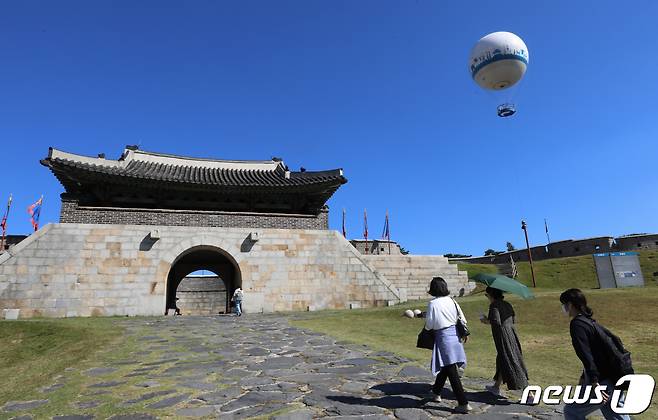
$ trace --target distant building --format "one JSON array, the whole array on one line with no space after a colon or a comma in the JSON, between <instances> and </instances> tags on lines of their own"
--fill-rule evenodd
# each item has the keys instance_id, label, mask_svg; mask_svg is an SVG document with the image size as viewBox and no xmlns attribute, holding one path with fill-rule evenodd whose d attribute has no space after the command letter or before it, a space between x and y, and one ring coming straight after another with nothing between
<instances>
[{"instance_id":1,"label":"distant building","mask_svg":"<svg viewBox=\"0 0 658 420\"><path fill-rule=\"evenodd\" d=\"M19 243L24 239L27 238L27 235L8 235L5 237L4 248L5 249L1 250L0 249L0 253L9 249L10 247L15 245Z\"/></svg>"},{"instance_id":2,"label":"distant building","mask_svg":"<svg viewBox=\"0 0 658 420\"><path fill-rule=\"evenodd\" d=\"M635 234L617 237L604 236L580 239L571 239L553 242L547 245L535 246L530 248L533 260L539 260L587 255L612 252L635 251L650 249L658 249L658 234ZM520 249L510 252L506 252L496 255L461 258L450 258L451 262L489 263L494 264L506 264L510 262L510 256L516 261L528 261L528 254L527 249Z\"/></svg>"}]
</instances>

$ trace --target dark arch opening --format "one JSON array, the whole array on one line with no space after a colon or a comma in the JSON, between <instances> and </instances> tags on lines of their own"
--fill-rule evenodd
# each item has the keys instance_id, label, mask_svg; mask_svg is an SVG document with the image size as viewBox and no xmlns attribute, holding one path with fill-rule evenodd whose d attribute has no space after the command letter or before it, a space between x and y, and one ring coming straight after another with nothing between
<instances>
[{"instance_id":1,"label":"dark arch opening","mask_svg":"<svg viewBox=\"0 0 658 420\"><path fill-rule=\"evenodd\" d=\"M170 269L167 280L165 314L172 312L177 308L177 295L185 294L185 298L194 307L193 314L205 314L210 315L220 313L228 313L230 309L229 304L230 298L237 287L241 287L241 274L238 265L232 257L221 249L207 246L199 246L186 251L175 260ZM218 289L213 289L213 285L203 283L203 279L187 277L192 273L203 270L217 274L216 278L208 277L207 280L219 278L224 285L225 293ZM208 293L222 293L223 304L220 310L216 303L216 294L214 297ZM191 292L198 292L193 300ZM179 290L184 279L183 287ZM219 284L215 281L215 287Z\"/></svg>"}]
</instances>

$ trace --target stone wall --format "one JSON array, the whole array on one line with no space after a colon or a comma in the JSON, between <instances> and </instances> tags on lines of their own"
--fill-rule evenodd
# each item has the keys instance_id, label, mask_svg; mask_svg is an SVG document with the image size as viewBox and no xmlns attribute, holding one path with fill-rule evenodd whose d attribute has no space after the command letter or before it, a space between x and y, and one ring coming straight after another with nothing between
<instances>
[{"instance_id":1,"label":"stone wall","mask_svg":"<svg viewBox=\"0 0 658 420\"><path fill-rule=\"evenodd\" d=\"M62 198L60 217L60 223L111 224L140 225L193 226L252 228L303 229L309 229L328 230L328 210L323 210L317 215L284 214L243 212L182 210L150 209L143 209L108 207L97 207L79 206L77 200L73 199Z\"/></svg>"},{"instance_id":2,"label":"stone wall","mask_svg":"<svg viewBox=\"0 0 658 420\"><path fill-rule=\"evenodd\" d=\"M218 277L194 277L190 276L183 279L175 292L178 299L177 304L183 315L212 315L220 313L225 313L227 310L227 293L225 283Z\"/></svg>"},{"instance_id":3,"label":"stone wall","mask_svg":"<svg viewBox=\"0 0 658 420\"><path fill-rule=\"evenodd\" d=\"M643 235L633 235L614 238L610 236L606 236L572 240L572 239L554 242L544 246L535 246L530 248L532 255L533 261L538 260L579 256L610 252L637 251L644 249L658 249L658 234L647 234ZM460 258L450 259L454 262L499 264L510 264L510 256L516 261L528 261L528 254L526 249L519 249L514 251L501 253L497 255Z\"/></svg>"},{"instance_id":4,"label":"stone wall","mask_svg":"<svg viewBox=\"0 0 658 420\"><path fill-rule=\"evenodd\" d=\"M646 234L644 235L632 235L621 237L615 238L616 245L615 249L625 251L637 251L647 249L658 249L658 234Z\"/></svg>"},{"instance_id":5,"label":"stone wall","mask_svg":"<svg viewBox=\"0 0 658 420\"><path fill-rule=\"evenodd\" d=\"M469 283L467 272L458 270L457 265L449 263L447 258L440 256L402 255L398 256L392 255L370 255L364 257L378 272L384 276L398 289L406 291L406 299L411 300L427 300L431 297L427 293L432 278L439 276L445 279L448 284L448 288L453 296L461 296L470 293L474 287L474 283Z\"/></svg>"},{"instance_id":6,"label":"stone wall","mask_svg":"<svg viewBox=\"0 0 658 420\"><path fill-rule=\"evenodd\" d=\"M379 240L371 240L367 241L367 246L368 250L366 252L366 241L363 239L353 239L349 241L361 254L368 255L402 255L399 244L395 241Z\"/></svg>"},{"instance_id":7,"label":"stone wall","mask_svg":"<svg viewBox=\"0 0 658 420\"><path fill-rule=\"evenodd\" d=\"M611 252L614 248L614 238L607 236L605 237L600 237L575 240L568 240L553 242L547 245L549 255L548 258L556 258L576 256L589 255L596 253L600 253Z\"/></svg>"},{"instance_id":8,"label":"stone wall","mask_svg":"<svg viewBox=\"0 0 658 420\"><path fill-rule=\"evenodd\" d=\"M254 229L128 225L101 225L65 223L47 225L0 256L0 309L19 308L21 317L40 316L143 315L159 315L164 314L168 273L177 260L193 249L213 249L229 257L238 269L239 283L245 291L244 312L262 312L348 308L395 304L406 300L405 290L399 290L373 268L339 232L325 230L257 229L259 240L251 244L247 238ZM160 239L148 237L152 229L159 229Z\"/></svg>"}]
</instances>

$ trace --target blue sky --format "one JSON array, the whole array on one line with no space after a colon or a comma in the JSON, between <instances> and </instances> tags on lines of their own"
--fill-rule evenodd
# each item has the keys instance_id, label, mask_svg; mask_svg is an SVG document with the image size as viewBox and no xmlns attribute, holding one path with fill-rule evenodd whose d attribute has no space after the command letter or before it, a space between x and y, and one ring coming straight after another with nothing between
<instances>
[{"instance_id":1,"label":"blue sky","mask_svg":"<svg viewBox=\"0 0 658 420\"><path fill-rule=\"evenodd\" d=\"M414 253L480 253L488 247L503 249L506 241L522 246L521 218L527 218L532 244L544 243L543 219L548 217L552 240L599 235L657 231L658 82L654 74L658 64L657 2L649 1L515 2L371 1L188 1L5 2L0 18L0 144L2 148L1 202L13 191L15 201L9 221L10 234L30 232L26 207L44 193L43 223L58 221L60 184L39 162L51 147L94 156L101 151L116 159L126 144L140 144L143 150L225 159L266 159L280 155L291 168L325 169L343 167L349 181L330 201L332 228L340 229L342 207L347 208L349 237L361 237L363 208L368 209L371 236L380 234L386 209L391 213L391 236ZM467 62L470 49L482 35L500 30L518 33L530 50L530 67L516 95L518 115L500 120L495 114L496 100L479 90L470 78Z\"/></svg>"}]
</instances>

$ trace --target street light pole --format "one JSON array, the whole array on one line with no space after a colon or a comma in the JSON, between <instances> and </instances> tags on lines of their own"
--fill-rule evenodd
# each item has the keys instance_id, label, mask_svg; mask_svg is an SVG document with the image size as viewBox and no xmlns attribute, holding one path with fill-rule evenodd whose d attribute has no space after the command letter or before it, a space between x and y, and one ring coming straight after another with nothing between
<instances>
[{"instance_id":1,"label":"street light pole","mask_svg":"<svg viewBox=\"0 0 658 420\"><path fill-rule=\"evenodd\" d=\"M530 249L526 223L523 219L521 222L521 227L524 232L528 255L531 273L533 286L534 287L536 288L535 274L534 273L532 258Z\"/></svg>"}]
</instances>

